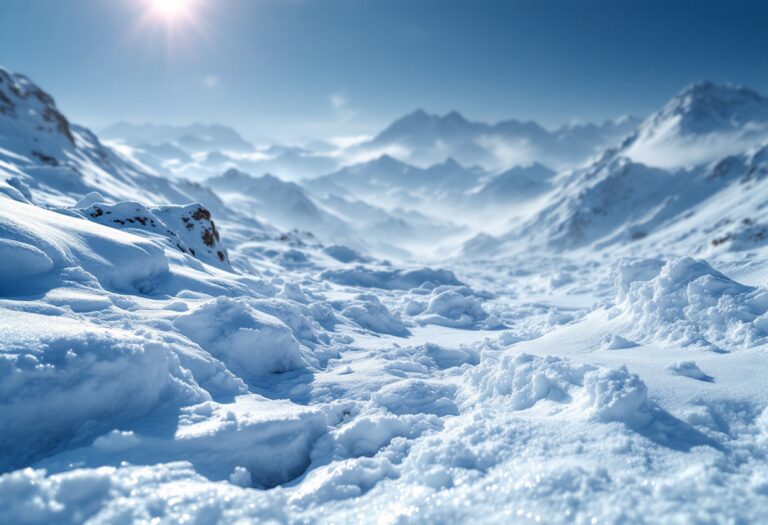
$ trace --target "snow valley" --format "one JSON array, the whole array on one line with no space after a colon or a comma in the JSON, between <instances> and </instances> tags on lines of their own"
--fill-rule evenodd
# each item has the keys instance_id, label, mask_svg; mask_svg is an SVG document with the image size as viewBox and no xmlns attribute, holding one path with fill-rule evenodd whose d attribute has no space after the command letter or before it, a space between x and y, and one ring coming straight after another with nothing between
<instances>
[{"instance_id":1,"label":"snow valley","mask_svg":"<svg viewBox=\"0 0 768 525\"><path fill-rule=\"evenodd\" d=\"M745 87L701 82L686 87L650 116L546 129L531 121L473 122L454 111L441 116L415 110L377 134L347 143L253 144L228 126L115 124L98 135L69 121L48 93L24 76L0 69L0 524L142 523L759 523L768 512L768 286L768 98Z\"/></svg>"}]
</instances>

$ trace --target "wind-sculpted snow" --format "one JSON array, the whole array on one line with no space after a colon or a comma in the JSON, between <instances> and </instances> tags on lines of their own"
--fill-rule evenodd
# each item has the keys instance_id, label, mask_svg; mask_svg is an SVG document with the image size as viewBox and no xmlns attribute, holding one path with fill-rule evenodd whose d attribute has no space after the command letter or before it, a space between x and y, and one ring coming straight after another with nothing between
<instances>
[{"instance_id":1,"label":"wind-sculpted snow","mask_svg":"<svg viewBox=\"0 0 768 525\"><path fill-rule=\"evenodd\" d=\"M683 257L664 263L656 259L624 264L620 269L617 281L616 313L628 322L628 331L645 340L662 339L674 344L695 345L724 350L748 348L765 343L768 335L768 291L760 287L750 287L737 283L714 269L706 261Z\"/></svg>"}]
</instances>

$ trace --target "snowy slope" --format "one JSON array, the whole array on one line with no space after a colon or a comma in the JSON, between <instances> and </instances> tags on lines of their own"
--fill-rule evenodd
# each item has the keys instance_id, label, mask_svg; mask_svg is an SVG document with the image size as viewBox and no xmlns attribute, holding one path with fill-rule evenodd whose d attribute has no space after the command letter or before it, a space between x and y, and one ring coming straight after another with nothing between
<instances>
[{"instance_id":1,"label":"snowy slope","mask_svg":"<svg viewBox=\"0 0 768 525\"><path fill-rule=\"evenodd\" d=\"M55 105L53 98L22 75L14 75L0 68L0 177L30 195L36 202L58 205L70 205L89 192L96 191L113 200L138 199L148 203L188 203L192 200L182 187L152 173L129 161L113 150L104 146L96 136L87 129L71 124Z\"/></svg>"}]
</instances>

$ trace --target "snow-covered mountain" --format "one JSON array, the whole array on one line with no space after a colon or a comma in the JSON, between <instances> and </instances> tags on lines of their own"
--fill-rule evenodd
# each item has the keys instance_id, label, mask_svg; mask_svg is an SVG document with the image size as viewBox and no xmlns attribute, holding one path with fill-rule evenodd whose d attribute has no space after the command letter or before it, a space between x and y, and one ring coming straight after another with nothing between
<instances>
[{"instance_id":1,"label":"snow-covered mountain","mask_svg":"<svg viewBox=\"0 0 768 525\"><path fill-rule=\"evenodd\" d=\"M222 175L205 180L205 185L211 188L222 197L229 207L262 218L284 229L297 229L311 231L320 237L332 242L335 238L342 238L348 242L354 241L354 233L350 226L339 218L317 206L302 187L293 182L287 182L268 174L259 177L255 177L235 169L230 169ZM360 248L360 241L351 243Z\"/></svg>"},{"instance_id":2,"label":"snow-covered mountain","mask_svg":"<svg viewBox=\"0 0 768 525\"><path fill-rule=\"evenodd\" d=\"M467 168L450 158L443 162L424 168L420 168L403 162L388 155L384 155L374 160L346 167L334 173L306 181L304 185L319 194L338 194L350 193L389 208L401 207L416 208L440 203L457 198L477 185L485 172L478 168Z\"/></svg>"},{"instance_id":3,"label":"snow-covered mountain","mask_svg":"<svg viewBox=\"0 0 768 525\"><path fill-rule=\"evenodd\" d=\"M498 174L492 176L485 180L482 185L468 195L469 201L475 207L487 208L532 199L552 189L554 176L556 172L538 163L527 166L517 166Z\"/></svg>"},{"instance_id":4,"label":"snow-covered mountain","mask_svg":"<svg viewBox=\"0 0 768 525\"><path fill-rule=\"evenodd\" d=\"M717 85L710 82L700 82L689 86L672 99L660 110L652 115L641 124L636 132L622 148L622 154L638 162L658 167L669 168L691 167L715 161L728 155L740 153L746 149L768 139L768 98L742 86L728 85Z\"/></svg>"},{"instance_id":5,"label":"snow-covered mountain","mask_svg":"<svg viewBox=\"0 0 768 525\"><path fill-rule=\"evenodd\" d=\"M99 192L102 196L114 200L138 199L150 204L187 204L195 201L200 189L186 182L173 182L144 169L103 144L96 135L84 128L71 123L57 108L53 98L25 77L0 69L0 170L6 190L9 185L28 198L40 203L65 206L74 204L89 192Z\"/></svg>"},{"instance_id":6,"label":"snow-covered mountain","mask_svg":"<svg viewBox=\"0 0 768 525\"><path fill-rule=\"evenodd\" d=\"M746 88L700 83L688 87L650 117L620 147L609 150L592 165L569 174L540 210L512 230L508 238L518 240L524 238L563 247L575 247L593 244L603 245L641 241L696 215L686 236L686 245L691 249L705 245L709 239L704 233L713 231L721 221L732 222L733 211L720 204L725 194L743 193L745 197L755 191L754 183L746 184L748 180L760 179L768 136L768 99ZM705 223L700 223L699 207L710 204L719 216L709 215ZM757 204L753 209L742 213L749 222L751 215L762 215ZM674 155L686 162L677 162L670 154Z\"/></svg>"},{"instance_id":7,"label":"snow-covered mountain","mask_svg":"<svg viewBox=\"0 0 768 525\"><path fill-rule=\"evenodd\" d=\"M205 184L221 196L230 208L264 219L268 222L284 229L298 229L312 232L319 240L328 244L341 243L362 251L397 257L407 256L409 249L415 248L426 239L458 232L459 228L447 221L433 218L421 213L396 208L385 209L356 198L346 191L340 195L334 191L315 193L312 189L334 189L335 185L322 181L307 188L295 182L287 182L268 174L256 178L233 168L221 175L206 180ZM377 193L366 193L366 197L375 196L371 202L376 202ZM397 244L390 242L394 238L399 239Z\"/></svg>"},{"instance_id":8,"label":"snow-covered mountain","mask_svg":"<svg viewBox=\"0 0 768 525\"><path fill-rule=\"evenodd\" d=\"M440 116L417 110L396 121L371 140L356 147L358 151L381 151L388 152L406 162L424 166L442 162L451 157L466 165L481 165L488 169L506 169L514 166L539 162L555 168L582 163L602 150L616 144L632 132L640 121L633 117L626 117L601 124L572 124L550 131L534 122L524 122L512 119L493 124L469 121L456 111Z\"/></svg>"}]
</instances>

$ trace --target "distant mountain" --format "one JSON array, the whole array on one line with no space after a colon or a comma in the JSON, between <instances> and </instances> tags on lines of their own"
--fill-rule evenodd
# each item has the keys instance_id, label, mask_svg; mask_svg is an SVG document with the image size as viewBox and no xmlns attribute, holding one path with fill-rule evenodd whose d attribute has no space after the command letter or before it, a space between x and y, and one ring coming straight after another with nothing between
<instances>
[{"instance_id":1,"label":"distant mountain","mask_svg":"<svg viewBox=\"0 0 768 525\"><path fill-rule=\"evenodd\" d=\"M284 179L298 180L320 175L338 169L340 163L337 157L319 154L304 148L290 146L274 145L267 148L250 151L240 151L216 147L216 142L202 142L187 134L176 142L149 143L145 142L129 144L130 154L137 160L166 175L201 180L218 175L231 168L253 173L274 173Z\"/></svg>"},{"instance_id":2,"label":"distant mountain","mask_svg":"<svg viewBox=\"0 0 768 525\"><path fill-rule=\"evenodd\" d=\"M25 77L0 68L0 188L5 188L5 193L13 193L9 187L17 189L15 195L53 206L71 206L87 194L94 191L111 200L141 200L149 204L187 204L196 200L186 189L186 183L174 183L145 170L102 143L97 136L87 129L71 123L58 109L52 97Z\"/></svg>"},{"instance_id":3,"label":"distant mountain","mask_svg":"<svg viewBox=\"0 0 768 525\"><path fill-rule=\"evenodd\" d=\"M622 149L622 154L638 162L664 168L690 167L740 152L749 147L768 139L768 98L742 86L728 85L717 85L710 82L701 82L689 86L668 102L663 108L646 119Z\"/></svg>"},{"instance_id":4,"label":"distant mountain","mask_svg":"<svg viewBox=\"0 0 768 525\"><path fill-rule=\"evenodd\" d=\"M684 242L700 250L720 231L722 238L728 240L750 235L734 227L735 222L751 228L759 223L768 223L763 202L768 192L768 133L768 99L743 87L699 83L688 87L645 121L637 132L619 147L606 151L602 157L586 168L574 171L552 194L551 198L542 209L510 232L506 239L518 241L523 238L533 242L568 248L591 245L602 247L616 243L671 241L671 246ZM734 208L728 202L740 204Z\"/></svg>"},{"instance_id":5,"label":"distant mountain","mask_svg":"<svg viewBox=\"0 0 768 525\"><path fill-rule=\"evenodd\" d=\"M580 164L607 147L617 144L634 130L640 121L632 116L600 124L571 124L550 132L535 122L508 120L493 124L469 121L456 111L440 116L418 110L397 120L371 140L355 147L357 152L374 151L388 152L404 161L423 166L441 162L450 157L465 165L481 165L488 169L504 169L517 165L526 165L536 161L555 167Z\"/></svg>"},{"instance_id":6,"label":"distant mountain","mask_svg":"<svg viewBox=\"0 0 768 525\"><path fill-rule=\"evenodd\" d=\"M297 229L311 231L324 243L344 243L356 248L364 248L365 244L357 236L353 228L343 220L318 206L301 186L292 182L287 182L268 174L259 177L255 177L233 168L221 175L207 179L204 184L209 187L226 202L228 206L242 213L261 217L283 229Z\"/></svg>"},{"instance_id":7,"label":"distant mountain","mask_svg":"<svg viewBox=\"0 0 768 525\"><path fill-rule=\"evenodd\" d=\"M386 207L415 206L422 202L436 203L451 199L468 191L476 186L485 172L478 168L466 168L450 158L443 162L426 168L422 168L407 164L388 155L384 155L374 160L346 167L334 173L304 182L305 186L319 194L334 194L340 188L364 199L372 199Z\"/></svg>"},{"instance_id":8,"label":"distant mountain","mask_svg":"<svg viewBox=\"0 0 768 525\"><path fill-rule=\"evenodd\" d=\"M190 153L214 150L222 150L238 152L249 152L254 150L254 146L233 129L225 126L215 124L211 125L197 124L182 126L150 124L134 124L126 122L119 122L101 131L101 136L107 139L122 141L130 145L171 143Z\"/></svg>"},{"instance_id":9,"label":"distant mountain","mask_svg":"<svg viewBox=\"0 0 768 525\"><path fill-rule=\"evenodd\" d=\"M538 196L553 188L552 180L557 173L538 162L528 166L517 166L497 175L493 176L483 183L483 185L469 195L469 202L476 206L491 206L521 201Z\"/></svg>"}]
</instances>

